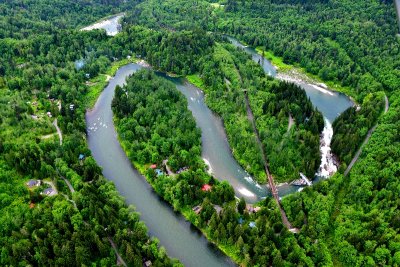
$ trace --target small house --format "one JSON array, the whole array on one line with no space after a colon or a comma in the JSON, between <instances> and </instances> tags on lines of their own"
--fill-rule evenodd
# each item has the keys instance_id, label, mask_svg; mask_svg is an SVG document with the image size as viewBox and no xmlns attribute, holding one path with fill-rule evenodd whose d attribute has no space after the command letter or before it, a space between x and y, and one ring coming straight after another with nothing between
<instances>
[{"instance_id":1,"label":"small house","mask_svg":"<svg viewBox=\"0 0 400 267\"><path fill-rule=\"evenodd\" d=\"M250 222L249 225L250 228L255 228L256 227L256 223L254 222Z\"/></svg>"},{"instance_id":2,"label":"small house","mask_svg":"<svg viewBox=\"0 0 400 267\"><path fill-rule=\"evenodd\" d=\"M32 187L39 186L41 185L41 181L39 180L30 180L27 182L27 186L31 188Z\"/></svg>"},{"instance_id":3,"label":"small house","mask_svg":"<svg viewBox=\"0 0 400 267\"><path fill-rule=\"evenodd\" d=\"M153 164L151 165L150 166L151 169L156 169L157 167L157 165L155 164Z\"/></svg>"},{"instance_id":4,"label":"small house","mask_svg":"<svg viewBox=\"0 0 400 267\"><path fill-rule=\"evenodd\" d=\"M157 176L159 176L164 175L163 171L160 169L156 169L155 171Z\"/></svg>"},{"instance_id":5,"label":"small house","mask_svg":"<svg viewBox=\"0 0 400 267\"><path fill-rule=\"evenodd\" d=\"M45 195L50 196L56 195L56 191L52 188L48 188L44 190L41 194L41 195Z\"/></svg>"},{"instance_id":6,"label":"small house","mask_svg":"<svg viewBox=\"0 0 400 267\"><path fill-rule=\"evenodd\" d=\"M86 157L82 154L79 155L79 160L82 160Z\"/></svg>"},{"instance_id":7,"label":"small house","mask_svg":"<svg viewBox=\"0 0 400 267\"><path fill-rule=\"evenodd\" d=\"M149 260L148 260L143 264L147 267L148 267L152 266L152 262Z\"/></svg>"},{"instance_id":8,"label":"small house","mask_svg":"<svg viewBox=\"0 0 400 267\"><path fill-rule=\"evenodd\" d=\"M192 209L197 215L201 212L202 208L202 207L198 205L199 206L196 206Z\"/></svg>"},{"instance_id":9,"label":"small house","mask_svg":"<svg viewBox=\"0 0 400 267\"><path fill-rule=\"evenodd\" d=\"M212 189L211 185L207 184L204 184L201 189L201 190L206 192L207 191L211 191L211 187Z\"/></svg>"}]
</instances>

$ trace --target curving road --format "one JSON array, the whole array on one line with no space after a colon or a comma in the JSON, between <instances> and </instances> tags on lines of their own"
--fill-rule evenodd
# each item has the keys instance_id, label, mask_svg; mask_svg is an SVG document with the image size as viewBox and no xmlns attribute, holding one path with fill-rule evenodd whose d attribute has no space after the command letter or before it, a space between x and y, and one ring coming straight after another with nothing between
<instances>
[{"instance_id":1,"label":"curving road","mask_svg":"<svg viewBox=\"0 0 400 267\"><path fill-rule=\"evenodd\" d=\"M347 176L350 171L354 165L357 161L361 153L363 148L367 143L369 140L373 132L374 132L378 125L378 121L368 132L362 144L358 150L347 168L344 173L344 176ZM384 114L386 114L389 108L389 102L387 97L385 94L385 107Z\"/></svg>"},{"instance_id":2,"label":"curving road","mask_svg":"<svg viewBox=\"0 0 400 267\"><path fill-rule=\"evenodd\" d=\"M62 139L63 141L62 133L59 127L58 126L58 122L56 118L53 122L53 124L55 127L59 136L60 143L60 147L62 144Z\"/></svg>"}]
</instances>

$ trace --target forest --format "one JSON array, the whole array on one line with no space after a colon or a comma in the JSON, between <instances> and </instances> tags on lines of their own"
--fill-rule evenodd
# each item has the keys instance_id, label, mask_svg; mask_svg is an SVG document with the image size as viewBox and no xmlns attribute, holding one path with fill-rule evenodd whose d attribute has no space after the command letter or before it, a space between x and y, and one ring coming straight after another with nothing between
<instances>
[{"instance_id":1,"label":"forest","mask_svg":"<svg viewBox=\"0 0 400 267\"><path fill-rule=\"evenodd\" d=\"M168 266L179 265L178 260L171 260L155 239L150 239L146 227L140 220L133 207L128 207L113 185L102 176L100 168L92 157L86 142L84 112L87 104L84 100L90 89L85 82L85 72L95 75L106 70L110 65L112 57L105 52L109 38L103 32L81 32L74 29L81 17L85 18L84 11L91 14L82 24L96 20L107 14L101 1L93 1L86 9L64 1L8 1L1 4L0 75L0 202L0 243L1 249L0 266L72 266L93 265L112 266L116 264L116 251L111 247L114 242L118 251L128 265L141 266L145 260L151 260L155 266ZM61 145L53 125L56 118L62 132L63 140ZM53 4L63 5L54 12L66 11L66 16L52 16ZM88 63L79 71L73 62L84 57ZM59 27L59 17L64 17L65 29ZM56 195L42 195L46 191ZM122 11L115 6L115 11ZM40 15L40 10L47 11ZM84 157L79 159L81 153Z\"/></svg>"},{"instance_id":2,"label":"forest","mask_svg":"<svg viewBox=\"0 0 400 267\"><path fill-rule=\"evenodd\" d=\"M155 238L150 238L134 207L128 207L113 185L104 178L86 143L85 110L91 107L87 96L96 95L105 73L128 56L146 60L157 70L184 76L204 90L208 106L223 118L229 141L238 162L261 182L265 180L260 154L246 112L244 91L247 92L274 176L280 181L291 179L302 169L309 175L318 163L317 150L322 121L320 115L296 86L276 81L264 75L262 69L243 52L228 44L219 34L229 34L250 45L258 48L352 96L359 105L343 113L334 124L333 149L343 164L339 172L328 180L283 198L281 203L292 225L301 231L294 235L283 226L276 203L270 197L256 204L257 212L250 211L243 200L235 201L233 188L227 182L220 182L208 174L201 160L200 135L184 99L171 84L148 70L133 76L126 87L118 88L113 104L121 140L132 162L145 174L155 191L238 263L262 266L334 265L351 266L400 266L399 163L399 114L400 46L392 1L332 1L270 0L237 1L172 0L120 1L19 0L0 2L0 202L0 266L115 265L116 255L112 241L128 266L137 266L150 259L155 266L180 266L179 261L170 258ZM78 29L111 14L125 12L122 32L113 38L100 30L82 32ZM356 164L346 178L341 173L373 125L377 126ZM173 172L189 167L174 177L158 174L148 164L161 164L166 158ZM56 119L64 137L61 146L53 124ZM389 98L390 107L388 113L382 113L384 94ZM42 191L55 187L56 196L43 196ZM206 182L212 187L211 191L200 190ZM40 185L28 186L31 181L42 181ZM292 166L282 162L291 158ZM149 101L156 103L158 108L148 105ZM193 210L197 205L202 209L197 213ZM288 128L291 117L294 123Z\"/></svg>"},{"instance_id":3,"label":"forest","mask_svg":"<svg viewBox=\"0 0 400 267\"><path fill-rule=\"evenodd\" d=\"M341 162L341 168L345 169L350 162L358 147L357 145L362 143L368 132L374 125L373 124L377 121L383 110L384 106L384 98L385 96L383 92L376 92L365 97L361 106L359 107L351 107L340 115L334 122L332 126L335 133L333 137L331 145L333 153L338 157Z\"/></svg>"},{"instance_id":4,"label":"forest","mask_svg":"<svg viewBox=\"0 0 400 267\"><path fill-rule=\"evenodd\" d=\"M266 265L283 266L287 264L310 264L319 260L307 256L294 236L281 224L279 211L274 201L269 198L258 204L260 210L256 213L250 210L243 199L236 203L234 195L234 189L226 182L220 182L206 172L205 167L200 156L200 135L192 116L186 107L187 103L184 96L180 94L172 83L148 70L141 70L129 78L126 85L121 88L117 87L113 104L113 108L118 134L124 149L134 165L143 172L157 193L173 206L175 210L182 212L188 219L237 262L246 265ZM150 166L155 163L162 168L163 173L158 173ZM210 185L211 190L201 190L204 184ZM176 174L175 169L185 167L185 171ZM155 143L164 139L163 144L156 147ZM311 246L311 251L318 250L318 246ZM167 166L173 169L172 174L167 170ZM264 253L265 249L269 251L268 255ZM148 154L147 158L139 155ZM153 148L152 153L146 152ZM169 161L163 163L164 158ZM192 139L189 143L188 137Z\"/></svg>"}]
</instances>

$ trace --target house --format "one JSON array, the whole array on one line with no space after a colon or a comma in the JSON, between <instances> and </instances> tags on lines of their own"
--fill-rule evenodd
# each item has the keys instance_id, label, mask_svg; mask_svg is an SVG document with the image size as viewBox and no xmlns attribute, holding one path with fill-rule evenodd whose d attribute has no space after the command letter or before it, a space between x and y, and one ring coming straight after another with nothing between
<instances>
[{"instance_id":1,"label":"house","mask_svg":"<svg viewBox=\"0 0 400 267\"><path fill-rule=\"evenodd\" d=\"M206 192L207 191L211 191L212 186L211 186L208 184L204 184L201 189L201 190Z\"/></svg>"},{"instance_id":2,"label":"house","mask_svg":"<svg viewBox=\"0 0 400 267\"><path fill-rule=\"evenodd\" d=\"M52 116L51 112L47 112L47 116L51 118Z\"/></svg>"},{"instance_id":3,"label":"house","mask_svg":"<svg viewBox=\"0 0 400 267\"><path fill-rule=\"evenodd\" d=\"M40 186L41 185L41 181L39 180L29 180L26 185L31 188L36 186Z\"/></svg>"},{"instance_id":4,"label":"house","mask_svg":"<svg viewBox=\"0 0 400 267\"><path fill-rule=\"evenodd\" d=\"M74 110L74 104L70 104L69 106L70 110Z\"/></svg>"},{"instance_id":5,"label":"house","mask_svg":"<svg viewBox=\"0 0 400 267\"><path fill-rule=\"evenodd\" d=\"M202 208L202 207L198 205L199 206L196 206L193 208L192 209L197 215L201 212Z\"/></svg>"},{"instance_id":6,"label":"house","mask_svg":"<svg viewBox=\"0 0 400 267\"><path fill-rule=\"evenodd\" d=\"M82 154L79 155L79 160L82 160L86 157Z\"/></svg>"},{"instance_id":7,"label":"house","mask_svg":"<svg viewBox=\"0 0 400 267\"><path fill-rule=\"evenodd\" d=\"M156 169L155 171L157 176L159 176L164 175L163 171L160 169Z\"/></svg>"},{"instance_id":8,"label":"house","mask_svg":"<svg viewBox=\"0 0 400 267\"><path fill-rule=\"evenodd\" d=\"M41 194L41 195L45 195L50 196L56 195L56 191L52 188L48 188L44 190Z\"/></svg>"},{"instance_id":9,"label":"house","mask_svg":"<svg viewBox=\"0 0 400 267\"><path fill-rule=\"evenodd\" d=\"M254 222L250 222L249 225L249 227L254 228L256 227L256 223Z\"/></svg>"},{"instance_id":10,"label":"house","mask_svg":"<svg viewBox=\"0 0 400 267\"><path fill-rule=\"evenodd\" d=\"M147 261L143 264L147 267L148 267L152 266L152 262L149 260Z\"/></svg>"},{"instance_id":11,"label":"house","mask_svg":"<svg viewBox=\"0 0 400 267\"><path fill-rule=\"evenodd\" d=\"M155 164L153 164L151 165L150 166L151 169L156 169L157 167L157 165Z\"/></svg>"}]
</instances>

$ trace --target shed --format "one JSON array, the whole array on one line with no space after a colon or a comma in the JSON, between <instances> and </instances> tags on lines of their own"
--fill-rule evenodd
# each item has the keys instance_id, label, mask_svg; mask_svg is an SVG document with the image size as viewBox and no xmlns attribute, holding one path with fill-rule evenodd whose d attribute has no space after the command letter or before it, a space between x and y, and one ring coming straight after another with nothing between
<instances>
[{"instance_id":1,"label":"shed","mask_svg":"<svg viewBox=\"0 0 400 267\"><path fill-rule=\"evenodd\" d=\"M209 184L204 184L201 189L203 191L211 191L211 187L212 188Z\"/></svg>"},{"instance_id":2,"label":"shed","mask_svg":"<svg viewBox=\"0 0 400 267\"><path fill-rule=\"evenodd\" d=\"M54 188L48 188L44 190L41 194L49 196L52 196L56 194L55 190L52 189Z\"/></svg>"},{"instance_id":3,"label":"shed","mask_svg":"<svg viewBox=\"0 0 400 267\"><path fill-rule=\"evenodd\" d=\"M164 175L163 171L160 169L156 169L155 171L158 177L159 176Z\"/></svg>"},{"instance_id":4,"label":"shed","mask_svg":"<svg viewBox=\"0 0 400 267\"><path fill-rule=\"evenodd\" d=\"M151 169L156 169L157 167L157 165L155 164L153 164L151 165L150 166Z\"/></svg>"},{"instance_id":5,"label":"shed","mask_svg":"<svg viewBox=\"0 0 400 267\"><path fill-rule=\"evenodd\" d=\"M40 180L30 180L27 182L27 186L29 187L40 186L41 182Z\"/></svg>"}]
</instances>

